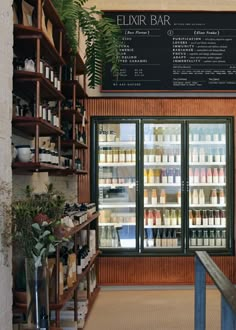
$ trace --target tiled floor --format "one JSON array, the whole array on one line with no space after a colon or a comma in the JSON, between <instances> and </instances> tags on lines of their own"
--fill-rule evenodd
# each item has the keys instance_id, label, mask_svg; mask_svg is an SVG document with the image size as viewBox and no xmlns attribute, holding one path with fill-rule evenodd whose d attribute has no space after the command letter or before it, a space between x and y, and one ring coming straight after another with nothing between
<instances>
[{"instance_id":1,"label":"tiled floor","mask_svg":"<svg viewBox=\"0 0 236 330\"><path fill-rule=\"evenodd\" d=\"M194 330L194 289L191 287L146 287L121 288L102 288L90 314L86 323L85 330L178 330ZM213 288L207 288L207 315L206 330L220 330L220 296L217 290Z\"/></svg>"}]
</instances>

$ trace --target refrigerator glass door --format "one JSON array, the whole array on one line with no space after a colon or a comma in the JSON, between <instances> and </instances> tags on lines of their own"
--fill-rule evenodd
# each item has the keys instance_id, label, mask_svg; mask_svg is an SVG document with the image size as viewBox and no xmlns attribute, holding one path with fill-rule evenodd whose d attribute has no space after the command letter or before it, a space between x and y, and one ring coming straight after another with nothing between
<instances>
[{"instance_id":1,"label":"refrigerator glass door","mask_svg":"<svg viewBox=\"0 0 236 330\"><path fill-rule=\"evenodd\" d=\"M98 144L99 153L98 156L98 190L99 194L98 198L99 214L99 242L100 248L109 249L136 248L136 157L136 123L104 123L99 125Z\"/></svg>"},{"instance_id":2,"label":"refrigerator glass door","mask_svg":"<svg viewBox=\"0 0 236 330\"><path fill-rule=\"evenodd\" d=\"M165 250L170 249L180 249L182 245L181 204L181 149L181 123L145 123L143 130L144 134L143 141L144 156L143 163L143 174L144 190L143 195L144 199L143 203L144 207L144 250L157 249Z\"/></svg>"},{"instance_id":3,"label":"refrigerator glass door","mask_svg":"<svg viewBox=\"0 0 236 330\"><path fill-rule=\"evenodd\" d=\"M218 250L226 248L227 214L227 197L226 176L227 172L226 163L227 148L226 141L226 123L194 123L189 125L189 173L188 177L189 187L189 214L188 218L189 236L189 249L207 249Z\"/></svg>"}]
</instances>

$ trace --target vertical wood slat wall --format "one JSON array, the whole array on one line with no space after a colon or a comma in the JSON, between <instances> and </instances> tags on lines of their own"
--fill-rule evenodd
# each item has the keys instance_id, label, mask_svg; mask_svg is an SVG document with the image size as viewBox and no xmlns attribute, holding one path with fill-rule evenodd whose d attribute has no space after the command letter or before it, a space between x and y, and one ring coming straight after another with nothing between
<instances>
[{"instance_id":1,"label":"vertical wood slat wall","mask_svg":"<svg viewBox=\"0 0 236 330\"><path fill-rule=\"evenodd\" d=\"M158 116L177 116L181 117L190 116L236 116L236 99L232 98L90 98L86 103L89 123L92 116L105 116L114 117L132 116L136 117L143 116L149 116L153 117ZM174 284L192 284L194 281L194 257L162 257L143 257L101 257L99 261L99 283L105 285L141 285ZM216 256L214 259L224 273L236 284L236 261L235 257ZM90 181L89 176L79 177L79 187L80 201L90 201ZM90 136L89 132L90 128L88 123L88 150L90 150ZM87 157L90 172L89 151ZM236 135L234 130L234 142ZM210 283L209 277L207 282Z\"/></svg>"}]
</instances>

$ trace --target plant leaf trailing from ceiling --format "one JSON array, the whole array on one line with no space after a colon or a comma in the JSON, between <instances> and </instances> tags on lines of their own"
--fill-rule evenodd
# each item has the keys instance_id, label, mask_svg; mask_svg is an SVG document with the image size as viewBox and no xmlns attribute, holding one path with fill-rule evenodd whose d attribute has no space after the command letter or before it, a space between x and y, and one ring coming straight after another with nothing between
<instances>
[{"instance_id":1,"label":"plant leaf trailing from ceiling","mask_svg":"<svg viewBox=\"0 0 236 330\"><path fill-rule=\"evenodd\" d=\"M104 66L107 63L111 63L111 69L113 74L117 74L119 67L119 49L121 41L121 32L119 28L112 19L104 17L104 13L94 6L90 8L85 8L84 5L88 0L52 0L54 5L57 10L60 17L66 28L66 34L73 54L75 55L78 50L77 22L79 27L85 36L86 41L85 58L85 64L89 87L93 88L101 83L101 79Z\"/></svg>"}]
</instances>

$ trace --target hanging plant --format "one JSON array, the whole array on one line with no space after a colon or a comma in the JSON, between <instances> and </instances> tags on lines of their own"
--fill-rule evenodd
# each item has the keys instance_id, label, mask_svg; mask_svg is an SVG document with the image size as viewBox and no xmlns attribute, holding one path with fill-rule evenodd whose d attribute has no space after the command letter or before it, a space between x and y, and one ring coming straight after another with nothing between
<instances>
[{"instance_id":1,"label":"hanging plant","mask_svg":"<svg viewBox=\"0 0 236 330\"><path fill-rule=\"evenodd\" d=\"M104 17L104 13L94 6L90 8L85 8L84 5L88 0L52 0L62 21L65 25L67 38L69 42L73 54L76 54L78 50L78 46L77 23L85 37L85 42L86 46L85 53L85 61L86 73L88 77L89 87L93 88L101 83L101 80L104 64L111 63L112 67L111 69L113 74L117 74L119 66L119 50L121 39L121 32L119 28L112 19Z\"/></svg>"}]
</instances>

